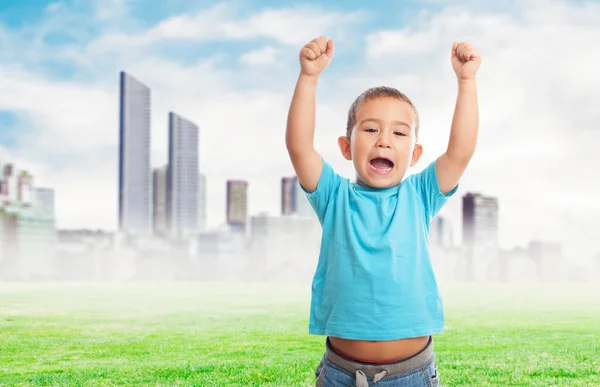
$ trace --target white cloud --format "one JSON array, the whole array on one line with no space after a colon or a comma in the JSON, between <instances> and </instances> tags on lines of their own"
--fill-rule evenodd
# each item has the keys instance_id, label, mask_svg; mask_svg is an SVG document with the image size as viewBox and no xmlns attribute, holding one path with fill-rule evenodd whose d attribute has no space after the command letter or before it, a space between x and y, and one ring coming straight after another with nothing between
<instances>
[{"instance_id":1,"label":"white cloud","mask_svg":"<svg viewBox=\"0 0 600 387\"><path fill-rule=\"evenodd\" d=\"M118 31L103 35L90 46L88 54L122 53L123 49L133 49L137 51L162 43L222 41L247 41L261 39L284 45L297 46L323 34L342 37L348 25L359 21L362 14L358 12L327 12L318 7L301 5L290 8L268 9L254 13L249 10L242 10L230 3L218 3L190 14L181 14L167 18L148 30L135 34Z\"/></svg>"},{"instance_id":2,"label":"white cloud","mask_svg":"<svg viewBox=\"0 0 600 387\"><path fill-rule=\"evenodd\" d=\"M240 61L244 64L248 66L273 66L278 64L276 62L279 51L275 48L271 46L266 46L259 49L254 50L246 53L241 56Z\"/></svg>"},{"instance_id":3,"label":"white cloud","mask_svg":"<svg viewBox=\"0 0 600 387\"><path fill-rule=\"evenodd\" d=\"M131 0L95 0L94 5L95 16L98 20L103 21L111 22L126 16L129 9L128 5L133 1Z\"/></svg>"},{"instance_id":4,"label":"white cloud","mask_svg":"<svg viewBox=\"0 0 600 387\"><path fill-rule=\"evenodd\" d=\"M113 105L118 104L113 93L102 86L93 84L87 85L79 83L49 80L38 74L25 72L15 67L5 67L0 69L7 77L0 78L0 88L4 91L0 95L0 106L21 116L32 127L40 130L27 131L26 138L22 138L31 152L40 153L45 156L64 153L83 152L118 145L113 132L106 129L114 126L117 119Z\"/></svg>"},{"instance_id":5,"label":"white cloud","mask_svg":"<svg viewBox=\"0 0 600 387\"><path fill-rule=\"evenodd\" d=\"M292 8L276 9L267 9L246 17L240 17L240 11L231 4L218 3L207 9L202 9L194 15L181 15L169 18L144 34L142 40L147 41L154 41L166 39L199 41L204 40L243 40L267 38L286 45L294 45L303 44L307 41L322 34L333 34L343 31L348 24L358 22L361 14L357 12L328 12L318 7L301 5Z\"/></svg>"},{"instance_id":6,"label":"white cloud","mask_svg":"<svg viewBox=\"0 0 600 387\"><path fill-rule=\"evenodd\" d=\"M12 76L0 78L0 108L18 112L37 137L24 138L27 146L11 154L35 174L37 183L56 187L59 227L116 227L117 206L118 70L125 69L152 88L152 150L154 166L166 162L167 112L173 110L195 121L200 127L200 164L208 182L209 224L216 225L223 221L226 178L247 178L250 183L250 213L266 210L275 214L279 211L280 176L293 174L284 145L285 120L298 69L286 67L297 62L297 52L307 40L324 33L336 37L338 52L363 41L359 33L350 34L348 27L358 28L356 13L327 12L311 7L264 11L244 16L228 5L217 5L192 15L173 17L145 32L128 35L114 28L87 46L68 46L53 54L48 47L37 47L39 55L69 55L92 78L86 83L57 81L28 70L25 64L2 67L1 71ZM390 84L406 92L419 107L425 153L419 169L445 149L456 96L456 82L448 59L452 40L470 40L485 57L478 80L480 97L481 129L478 151L456 197L442 211L453 219L456 233L460 234L460 195L469 189L500 197L501 239L505 245L524 244L532 237L555 238L570 246L584 245L586 254L599 249L595 237L600 215L594 196L600 187L592 169L599 164L600 121L597 111L600 85L595 68L600 59L600 27L592 21L600 17L598 5L586 3L582 6L546 2L523 5L506 15L455 8L423 16L398 31L375 31L366 38L365 62L336 74L336 60L323 76L318 93L316 146L342 175L352 177L352 165L341 158L335 141L344 131L347 108L359 92L378 84ZM260 66L249 66L244 71L224 68L224 51L190 65L181 64L154 49L153 43L169 41L250 40L263 44L258 52L248 52L240 60L248 65L275 55L279 59L266 76ZM60 154L78 162L66 168L48 155Z\"/></svg>"}]
</instances>

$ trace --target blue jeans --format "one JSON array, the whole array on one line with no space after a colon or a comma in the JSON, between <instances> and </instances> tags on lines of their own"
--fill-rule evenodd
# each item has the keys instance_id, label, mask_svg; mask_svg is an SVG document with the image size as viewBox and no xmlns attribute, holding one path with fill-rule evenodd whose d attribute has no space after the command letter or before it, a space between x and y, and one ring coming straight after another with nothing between
<instances>
[{"instance_id":1,"label":"blue jeans","mask_svg":"<svg viewBox=\"0 0 600 387\"><path fill-rule=\"evenodd\" d=\"M440 382L434 352L432 338L426 348L409 358L396 363L379 365L375 364L358 362L333 352L327 339L326 351L317 367L315 374L317 387L372 387L440 387Z\"/></svg>"}]
</instances>

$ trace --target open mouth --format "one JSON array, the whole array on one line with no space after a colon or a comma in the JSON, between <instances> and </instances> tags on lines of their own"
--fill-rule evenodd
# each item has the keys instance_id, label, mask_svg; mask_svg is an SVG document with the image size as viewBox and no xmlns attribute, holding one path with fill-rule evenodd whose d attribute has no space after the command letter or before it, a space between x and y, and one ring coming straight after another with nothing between
<instances>
[{"instance_id":1,"label":"open mouth","mask_svg":"<svg viewBox=\"0 0 600 387\"><path fill-rule=\"evenodd\" d=\"M391 160L390 160L386 158L378 157L371 160L370 161L370 165L372 170L379 174L386 174L392 171L394 164Z\"/></svg>"}]
</instances>

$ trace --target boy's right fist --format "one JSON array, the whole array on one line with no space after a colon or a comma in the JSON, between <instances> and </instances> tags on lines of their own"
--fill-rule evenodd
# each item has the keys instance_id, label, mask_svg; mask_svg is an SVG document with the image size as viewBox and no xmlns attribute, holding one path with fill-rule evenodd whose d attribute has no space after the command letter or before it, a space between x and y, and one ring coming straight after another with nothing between
<instances>
[{"instance_id":1,"label":"boy's right fist","mask_svg":"<svg viewBox=\"0 0 600 387\"><path fill-rule=\"evenodd\" d=\"M333 55L334 47L333 39L328 40L323 36L313 40L307 44L301 49L300 54L301 74L309 76L319 76L324 69L328 66L331 61Z\"/></svg>"}]
</instances>

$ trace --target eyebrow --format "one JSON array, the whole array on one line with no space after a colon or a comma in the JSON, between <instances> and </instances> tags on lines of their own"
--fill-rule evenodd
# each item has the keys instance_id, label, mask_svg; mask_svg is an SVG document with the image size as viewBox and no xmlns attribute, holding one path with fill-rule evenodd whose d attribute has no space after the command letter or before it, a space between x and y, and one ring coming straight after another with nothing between
<instances>
[{"instance_id":1,"label":"eyebrow","mask_svg":"<svg viewBox=\"0 0 600 387\"><path fill-rule=\"evenodd\" d=\"M383 122L382 121L382 120L374 118L366 118L359 123L359 125L361 125L366 122L371 121L379 123ZM412 129L412 128L408 123L401 121L400 121L395 120L390 123L397 125L402 125L408 127L411 131Z\"/></svg>"}]
</instances>

